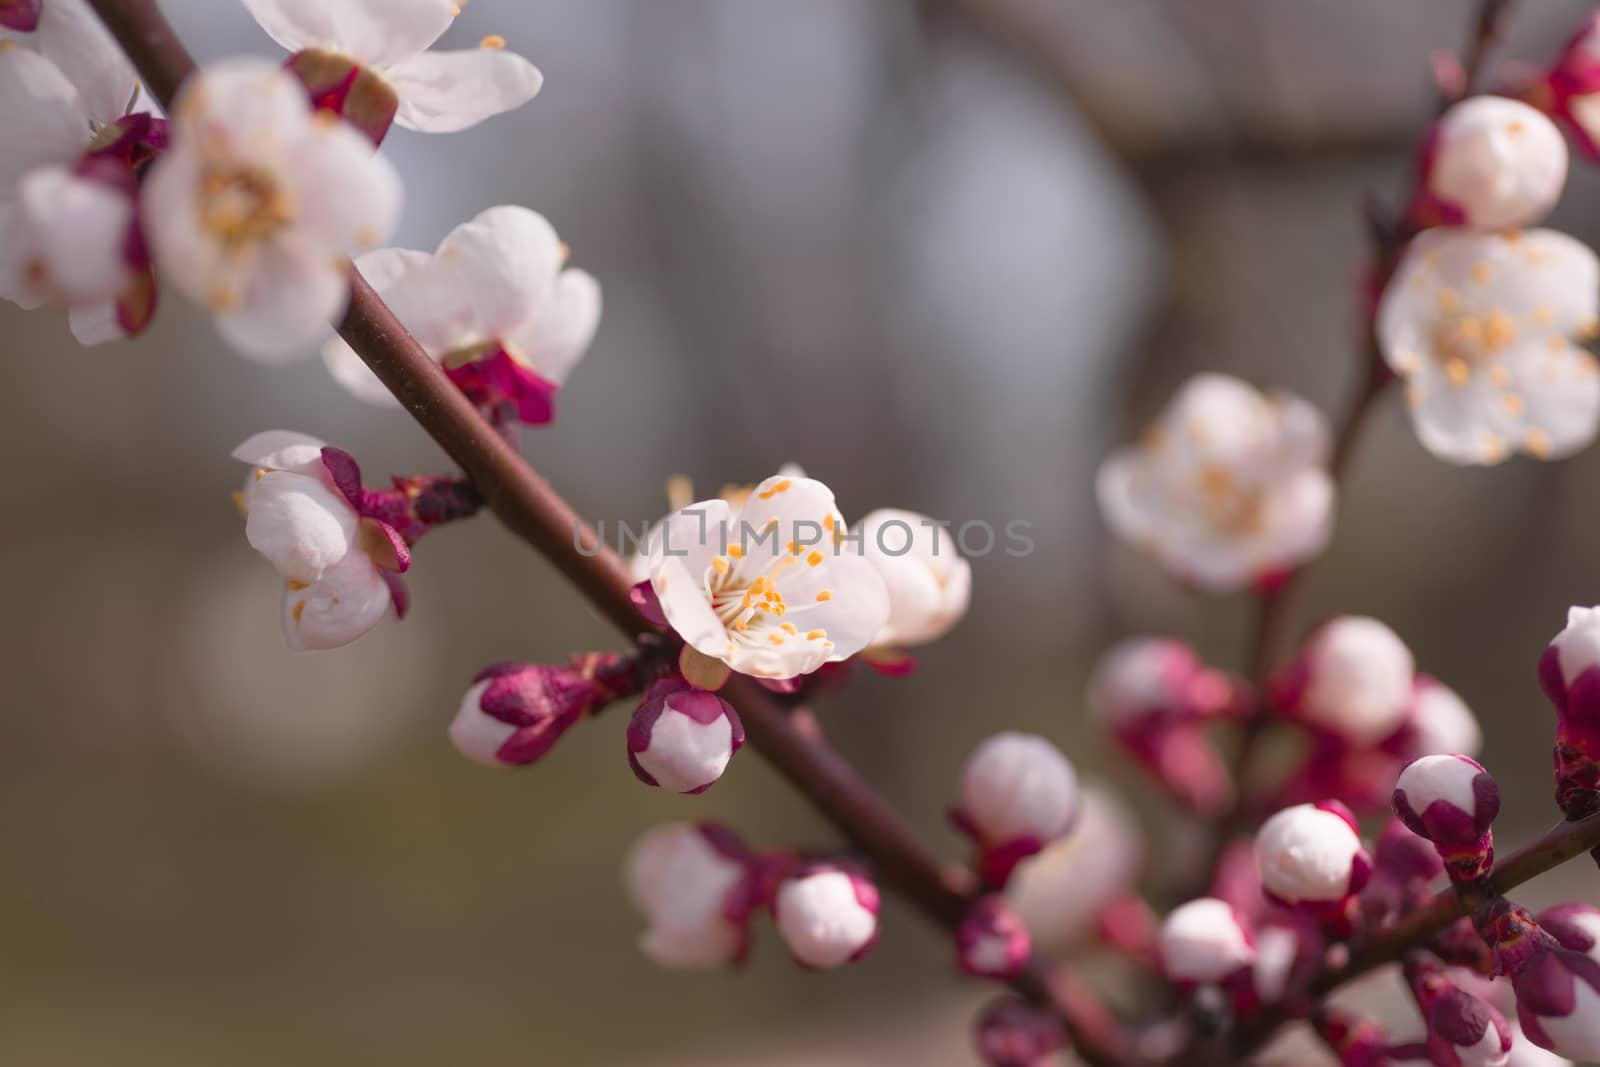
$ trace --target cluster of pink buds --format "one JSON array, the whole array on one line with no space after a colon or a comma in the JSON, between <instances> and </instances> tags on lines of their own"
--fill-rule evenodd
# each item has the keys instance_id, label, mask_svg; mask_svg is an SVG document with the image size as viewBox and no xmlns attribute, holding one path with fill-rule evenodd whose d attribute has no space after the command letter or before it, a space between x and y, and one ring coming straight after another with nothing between
<instances>
[{"instance_id":1,"label":"cluster of pink buds","mask_svg":"<svg viewBox=\"0 0 1600 1067\"><path fill-rule=\"evenodd\" d=\"M370 490L362 485L360 468L349 454L306 435L283 431L266 431L243 442L232 455L254 469L235 502L246 515L246 536L252 546L273 563L288 584L283 603L283 627L287 644L296 650L324 650L346 645L371 629L390 608L403 617L409 601L401 576L410 566L412 544L435 525L473 515L481 504L477 494L461 478L397 478L390 490Z\"/></svg>"},{"instance_id":2,"label":"cluster of pink buds","mask_svg":"<svg viewBox=\"0 0 1600 1067\"><path fill-rule=\"evenodd\" d=\"M1233 800L1233 786L1230 775L1205 733L1208 722L1242 711L1249 698L1240 683L1205 665L1188 645L1171 639L1134 638L1120 642L1102 656L1087 686L1090 711L1104 724L1114 739L1164 788L1183 804L1202 814L1219 812Z\"/></svg>"},{"instance_id":3,"label":"cluster of pink buds","mask_svg":"<svg viewBox=\"0 0 1600 1067\"><path fill-rule=\"evenodd\" d=\"M1581 819L1600 811L1600 608L1572 607L1566 628L1550 642L1539 661L1540 685L1557 710L1558 719L1555 750L1556 802L1569 819Z\"/></svg>"},{"instance_id":4,"label":"cluster of pink buds","mask_svg":"<svg viewBox=\"0 0 1600 1067\"><path fill-rule=\"evenodd\" d=\"M976 866L987 887L1003 888L1019 862L1069 834L1079 814L1080 800L1076 771L1061 753L1041 736L1004 731L987 739L968 757L961 775L961 805L950 814L955 825L972 840L977 853Z\"/></svg>"},{"instance_id":5,"label":"cluster of pink buds","mask_svg":"<svg viewBox=\"0 0 1600 1067\"><path fill-rule=\"evenodd\" d=\"M1537 920L1524 909L1503 898L1495 898L1473 917L1480 936L1494 949L1496 973L1509 978L1516 997L1518 1016L1524 1035L1537 1046L1576 1060L1600 1060L1600 939L1600 914L1589 908L1568 905L1549 910Z\"/></svg>"},{"instance_id":6,"label":"cluster of pink buds","mask_svg":"<svg viewBox=\"0 0 1600 1067\"><path fill-rule=\"evenodd\" d=\"M715 824L672 824L651 830L633 846L625 869L631 898L651 924L640 942L644 953L661 965L676 968L718 967L742 963L748 950L751 920L759 911L768 910L792 959L805 969L829 970L864 957L878 939L879 890L858 865L850 861L794 857L785 853L764 854L748 848L733 831Z\"/></svg>"},{"instance_id":7,"label":"cluster of pink buds","mask_svg":"<svg viewBox=\"0 0 1600 1067\"><path fill-rule=\"evenodd\" d=\"M1391 784L1407 760L1442 752L1476 752L1482 736L1474 716L1457 694L1430 676L1416 672L1414 657L1401 639L1385 624L1367 617L1345 616L1328 621L1314 631L1298 655L1275 675L1267 689L1272 708L1310 731L1313 745L1302 767L1287 779L1277 800L1282 805L1336 799L1358 812L1374 812L1388 805Z\"/></svg>"},{"instance_id":8,"label":"cluster of pink buds","mask_svg":"<svg viewBox=\"0 0 1600 1067\"><path fill-rule=\"evenodd\" d=\"M679 793L694 794L703 792L721 776L734 754L744 743L744 729L734 708L715 694L694 688L679 678L665 678L653 684L629 724L627 738L630 765L641 781Z\"/></svg>"},{"instance_id":9,"label":"cluster of pink buds","mask_svg":"<svg viewBox=\"0 0 1600 1067\"><path fill-rule=\"evenodd\" d=\"M1500 799L1497 784L1480 763L1463 755L1424 756L1408 765L1397 780L1393 798L1394 814L1414 833L1433 843L1454 885L1475 891L1494 865L1492 823L1499 813Z\"/></svg>"},{"instance_id":10,"label":"cluster of pink buds","mask_svg":"<svg viewBox=\"0 0 1600 1067\"><path fill-rule=\"evenodd\" d=\"M1373 858L1363 845L1353 813L1341 803L1330 801L1291 807L1277 813L1265 822L1256 835L1256 852L1263 889L1269 899L1285 907L1301 910L1333 924L1350 923L1356 896L1367 884L1373 872Z\"/></svg>"},{"instance_id":11,"label":"cluster of pink buds","mask_svg":"<svg viewBox=\"0 0 1600 1067\"><path fill-rule=\"evenodd\" d=\"M501 662L480 671L467 691L449 731L452 742L462 755L486 766L505 768L528 765L543 757L570 728L587 715L641 690L650 668L634 655L592 653L575 657L564 667Z\"/></svg>"},{"instance_id":12,"label":"cluster of pink buds","mask_svg":"<svg viewBox=\"0 0 1600 1067\"><path fill-rule=\"evenodd\" d=\"M1427 1027L1426 1048L1429 1059L1438 1067L1506 1067L1513 1043L1513 1032L1500 1012L1491 1004L1468 992L1452 981L1440 966L1418 953L1405 960L1405 975Z\"/></svg>"}]
</instances>

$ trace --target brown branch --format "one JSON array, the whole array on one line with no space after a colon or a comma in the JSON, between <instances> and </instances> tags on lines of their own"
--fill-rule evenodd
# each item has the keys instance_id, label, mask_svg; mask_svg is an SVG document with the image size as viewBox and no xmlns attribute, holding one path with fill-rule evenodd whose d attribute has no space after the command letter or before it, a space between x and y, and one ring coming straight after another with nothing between
<instances>
[{"instance_id":1,"label":"brown branch","mask_svg":"<svg viewBox=\"0 0 1600 1067\"><path fill-rule=\"evenodd\" d=\"M428 433L463 470L497 516L569 579L599 612L632 639L645 627L629 596L631 582L620 560L466 399L353 267L350 306L338 332ZM858 849L871 859L881 878L947 932L956 929L977 891L976 879L968 869L945 867L844 759L814 735L796 727L766 691L740 677L728 689L740 709L749 742ZM195 66L154 0L89 0L145 79L153 96L170 110L176 91ZM1010 985L1020 994L1061 1012L1080 1056L1095 1067L1115 1067L1132 1062L1121 1027L1095 996L1069 975L1053 973L1036 958Z\"/></svg>"}]
</instances>

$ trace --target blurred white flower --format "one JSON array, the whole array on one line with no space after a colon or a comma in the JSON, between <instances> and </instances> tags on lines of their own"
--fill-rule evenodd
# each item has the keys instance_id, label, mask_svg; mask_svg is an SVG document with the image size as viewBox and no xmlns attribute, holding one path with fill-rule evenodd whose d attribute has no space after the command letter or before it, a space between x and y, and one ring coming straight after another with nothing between
<instances>
[{"instance_id":1,"label":"blurred white flower","mask_svg":"<svg viewBox=\"0 0 1600 1067\"><path fill-rule=\"evenodd\" d=\"M741 960L747 947L752 871L750 858L735 834L718 825L674 823L652 829L632 846L625 861L624 877L631 899L650 924L639 940L640 949L663 967L686 969L724 966Z\"/></svg>"},{"instance_id":2,"label":"blurred white flower","mask_svg":"<svg viewBox=\"0 0 1600 1067\"><path fill-rule=\"evenodd\" d=\"M50 61L75 88L83 114L97 126L114 122L133 101L140 82L127 56L85 0L40 0L15 5L8 17L0 18L0 48L19 46L34 51ZM8 153L27 146L8 142ZM16 107L13 97L7 96L8 106Z\"/></svg>"},{"instance_id":3,"label":"blurred white flower","mask_svg":"<svg viewBox=\"0 0 1600 1067\"><path fill-rule=\"evenodd\" d=\"M562 268L568 253L549 221L534 211L513 205L491 208L449 233L434 254L398 249L381 249L358 257L356 266L428 353L443 363L452 379L476 403L495 409L504 404L519 421L533 425L551 421L555 392L588 349L602 313L600 286L586 271ZM334 377L357 397L383 405L395 404L388 392L342 339L334 338L324 347L324 357Z\"/></svg>"},{"instance_id":4,"label":"blurred white flower","mask_svg":"<svg viewBox=\"0 0 1600 1067\"><path fill-rule=\"evenodd\" d=\"M884 583L871 563L838 536L844 529L831 489L814 479L774 476L760 483L743 505L733 506L721 499L703 501L670 515L650 551L650 583L668 623L695 650L742 674L784 680L813 672L825 663L842 661L865 648L887 622L890 605Z\"/></svg>"},{"instance_id":5,"label":"blurred white flower","mask_svg":"<svg viewBox=\"0 0 1600 1067\"><path fill-rule=\"evenodd\" d=\"M1286 714L1360 749L1376 745L1400 730L1412 708L1416 665L1412 653L1394 631L1378 620L1363 616L1339 616L1319 626L1308 638L1298 656L1272 679L1272 706Z\"/></svg>"},{"instance_id":6,"label":"blurred white flower","mask_svg":"<svg viewBox=\"0 0 1600 1067\"><path fill-rule=\"evenodd\" d=\"M1152 553L1174 576L1213 592L1227 592L1310 559L1322 551L1331 536L1335 492L1326 469L1330 439L1324 417L1306 402L1286 393L1263 394L1236 378L1202 373L1185 383L1138 445L1116 451L1101 465L1097 485L1100 507L1116 534Z\"/></svg>"},{"instance_id":7,"label":"blurred white flower","mask_svg":"<svg viewBox=\"0 0 1600 1067\"><path fill-rule=\"evenodd\" d=\"M1092 932L1105 906L1134 887L1144 859L1143 833L1133 812L1110 790L1090 785L1083 790L1079 822L1068 837L1055 841L1038 854L1020 862L1007 886L1006 895L1042 947L1059 949Z\"/></svg>"},{"instance_id":8,"label":"blurred white flower","mask_svg":"<svg viewBox=\"0 0 1600 1067\"><path fill-rule=\"evenodd\" d=\"M184 87L174 109L172 145L155 164L144 186L146 224L159 264L188 297L213 309L221 333L245 355L262 360L280 360L301 354L323 335L348 302L348 254L377 245L389 235L399 215L401 191L398 175L359 134L334 120L314 115L299 82L276 66L260 59L222 61L197 73Z\"/></svg>"},{"instance_id":9,"label":"blurred white flower","mask_svg":"<svg viewBox=\"0 0 1600 1067\"><path fill-rule=\"evenodd\" d=\"M955 541L943 527L919 513L894 509L878 509L858 521L852 533L860 536L863 556L873 564L886 585L890 601L890 619L872 642L876 645L904 649L932 642L947 634L966 614L971 594L971 566L958 552Z\"/></svg>"},{"instance_id":10,"label":"blurred white flower","mask_svg":"<svg viewBox=\"0 0 1600 1067\"><path fill-rule=\"evenodd\" d=\"M1163 923L1159 936L1159 950L1164 972L1173 981L1186 984L1212 984L1252 966L1257 956L1247 921L1225 901L1213 898L1201 898L1182 905L1172 911Z\"/></svg>"},{"instance_id":11,"label":"blurred white flower","mask_svg":"<svg viewBox=\"0 0 1600 1067\"><path fill-rule=\"evenodd\" d=\"M1529 104L1496 96L1475 96L1454 104L1438 120L1427 149L1422 182L1438 222L1494 230L1528 226L1542 219L1559 199L1567 177L1568 155L1565 139L1552 121Z\"/></svg>"},{"instance_id":12,"label":"blurred white flower","mask_svg":"<svg viewBox=\"0 0 1600 1067\"><path fill-rule=\"evenodd\" d=\"M293 54L311 50L344 57L380 78L398 99L394 122L411 130L434 133L459 131L526 103L540 90L543 75L528 60L505 49L503 38L485 37L479 49L436 52L428 50L448 30L461 9L457 0L245 0L245 4L268 35Z\"/></svg>"},{"instance_id":13,"label":"blurred white flower","mask_svg":"<svg viewBox=\"0 0 1600 1067\"><path fill-rule=\"evenodd\" d=\"M239 500L246 515L246 538L286 578L282 624L287 645L296 650L327 650L350 643L374 627L392 605L397 574L409 565L409 552L395 529L361 515L322 459L322 441L287 431L271 431L251 437L234 451L233 457L254 467L254 472Z\"/></svg>"},{"instance_id":14,"label":"blurred white flower","mask_svg":"<svg viewBox=\"0 0 1600 1067\"><path fill-rule=\"evenodd\" d=\"M1592 442L1600 419L1600 380L1594 357L1571 342L1594 334L1600 309L1600 264L1591 250L1568 236L1543 229L1520 234L1488 234L1456 230L1431 230L1415 238L1384 293L1377 317L1377 336L1385 361L1406 384L1406 397L1419 438L1428 450L1444 460L1465 464L1495 464L1518 449L1543 460L1570 455Z\"/></svg>"}]
</instances>

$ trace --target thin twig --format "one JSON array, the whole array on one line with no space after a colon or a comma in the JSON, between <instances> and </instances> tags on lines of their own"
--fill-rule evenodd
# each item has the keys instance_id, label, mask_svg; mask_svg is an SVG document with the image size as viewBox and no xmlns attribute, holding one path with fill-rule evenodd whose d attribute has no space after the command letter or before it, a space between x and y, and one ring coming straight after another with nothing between
<instances>
[{"instance_id":1,"label":"thin twig","mask_svg":"<svg viewBox=\"0 0 1600 1067\"><path fill-rule=\"evenodd\" d=\"M630 580L621 562L456 388L353 267L350 306L337 331L471 480L489 507L509 529L528 542L576 586L601 613L632 639L645 627L629 596ZM750 743L831 821L837 830L872 860L882 879L948 932L962 920L977 890L972 872L943 865L844 759L818 738L796 728L762 688L739 678L728 690L738 704ZM145 79L153 96L170 110L176 91L195 66L154 0L89 0ZM1132 1062L1120 1026L1091 993L1074 979L1034 960L1010 985L1020 994L1061 1011L1080 1057L1096 1067L1124 1067Z\"/></svg>"}]
</instances>

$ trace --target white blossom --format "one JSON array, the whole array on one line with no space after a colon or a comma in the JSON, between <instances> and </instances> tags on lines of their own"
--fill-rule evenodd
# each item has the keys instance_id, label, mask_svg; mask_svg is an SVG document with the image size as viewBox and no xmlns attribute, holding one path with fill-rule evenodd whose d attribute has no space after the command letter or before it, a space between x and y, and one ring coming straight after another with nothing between
<instances>
[{"instance_id":1,"label":"white blossom","mask_svg":"<svg viewBox=\"0 0 1600 1067\"><path fill-rule=\"evenodd\" d=\"M1392 735L1402 725L1410 709L1415 673L1415 659L1398 635L1380 621L1366 616L1341 616L1321 625L1308 641L1292 674L1301 686L1288 709L1300 719L1359 746L1372 746Z\"/></svg>"},{"instance_id":2,"label":"white blossom","mask_svg":"<svg viewBox=\"0 0 1600 1067\"><path fill-rule=\"evenodd\" d=\"M300 83L277 66L262 60L240 59L221 62L199 72L184 86L174 108L173 143L151 170L144 187L147 228L160 265L187 296L210 307L224 336L246 356L275 361L302 353L318 339L347 305L349 282L344 256L383 242L398 218L401 195L398 175L361 135L330 117L314 115Z\"/></svg>"},{"instance_id":3,"label":"white blossom","mask_svg":"<svg viewBox=\"0 0 1600 1067\"><path fill-rule=\"evenodd\" d=\"M523 422L548 422L549 399L586 352L601 319L601 294L598 282L585 271L563 267L569 253L548 221L536 212L517 206L493 207L452 231L433 254L401 249L380 249L357 258L356 267L428 353L454 372L468 364L498 359L498 378L489 383L516 405ZM324 347L324 357L335 378L359 398L382 405L395 404L387 390L342 340L335 338Z\"/></svg>"},{"instance_id":4,"label":"white blossom","mask_svg":"<svg viewBox=\"0 0 1600 1067\"><path fill-rule=\"evenodd\" d=\"M1437 457L1461 464L1494 464L1518 450L1541 459L1559 458L1580 450L1593 440L1600 420L1600 381L1594 357L1572 343L1574 338L1593 336L1600 311L1600 263L1590 249L1568 236L1543 229L1517 234L1490 234L1459 230L1430 230L1414 239L1385 291L1377 317L1377 337L1388 366L1406 383L1406 398L1419 439Z\"/></svg>"},{"instance_id":5,"label":"white blossom","mask_svg":"<svg viewBox=\"0 0 1600 1067\"><path fill-rule=\"evenodd\" d=\"M874 640L875 645L905 649L935 641L950 631L965 615L971 595L971 566L957 551L955 541L943 527L919 513L894 509L878 509L858 521L851 534L860 537L863 555L874 565L887 587L890 603L890 618Z\"/></svg>"},{"instance_id":6,"label":"white blossom","mask_svg":"<svg viewBox=\"0 0 1600 1067\"><path fill-rule=\"evenodd\" d=\"M831 969L860 958L875 942L878 930L878 895L875 887L853 872L823 864L785 879L775 895L774 912L777 928L793 959L812 969Z\"/></svg>"},{"instance_id":7,"label":"white blossom","mask_svg":"<svg viewBox=\"0 0 1600 1067\"><path fill-rule=\"evenodd\" d=\"M832 491L814 479L775 476L762 482L740 507L716 498L673 513L650 550L650 581L668 623L692 648L742 674L783 680L810 673L828 662L839 662L864 649L888 620L890 599L874 566L835 535L844 532Z\"/></svg>"},{"instance_id":8,"label":"white blossom","mask_svg":"<svg viewBox=\"0 0 1600 1067\"><path fill-rule=\"evenodd\" d=\"M1326 469L1330 439L1324 418L1305 401L1285 393L1262 394L1240 380L1219 374L1202 374L1185 383L1138 445L1114 452L1100 468L1097 485L1101 509L1114 532L1151 553L1176 577L1217 593L1237 589L1278 569L1296 566L1321 553L1331 534L1335 493Z\"/></svg>"},{"instance_id":9,"label":"white blossom","mask_svg":"<svg viewBox=\"0 0 1600 1067\"><path fill-rule=\"evenodd\" d=\"M429 51L461 11L457 0L244 0L259 24L277 43L292 52L314 49L344 56L380 77L398 96L397 123L405 128L433 134L461 130L526 103L540 90L543 75L523 57L506 50L500 37L485 38L478 50Z\"/></svg>"},{"instance_id":10,"label":"white blossom","mask_svg":"<svg viewBox=\"0 0 1600 1067\"><path fill-rule=\"evenodd\" d=\"M731 855L719 836L700 826L678 823L656 827L633 844L625 862L625 882L631 899L650 924L638 943L642 951L655 962L669 968L706 968L730 964L742 955L747 937L743 920L730 915L729 903L748 876L747 865L737 856Z\"/></svg>"},{"instance_id":11,"label":"white blossom","mask_svg":"<svg viewBox=\"0 0 1600 1067\"><path fill-rule=\"evenodd\" d=\"M1530 105L1503 97L1475 96L1454 104L1438 119L1424 174L1425 187L1449 213L1451 223L1491 230L1528 226L1542 219L1559 199L1567 177L1568 155L1565 139L1552 121Z\"/></svg>"}]
</instances>

